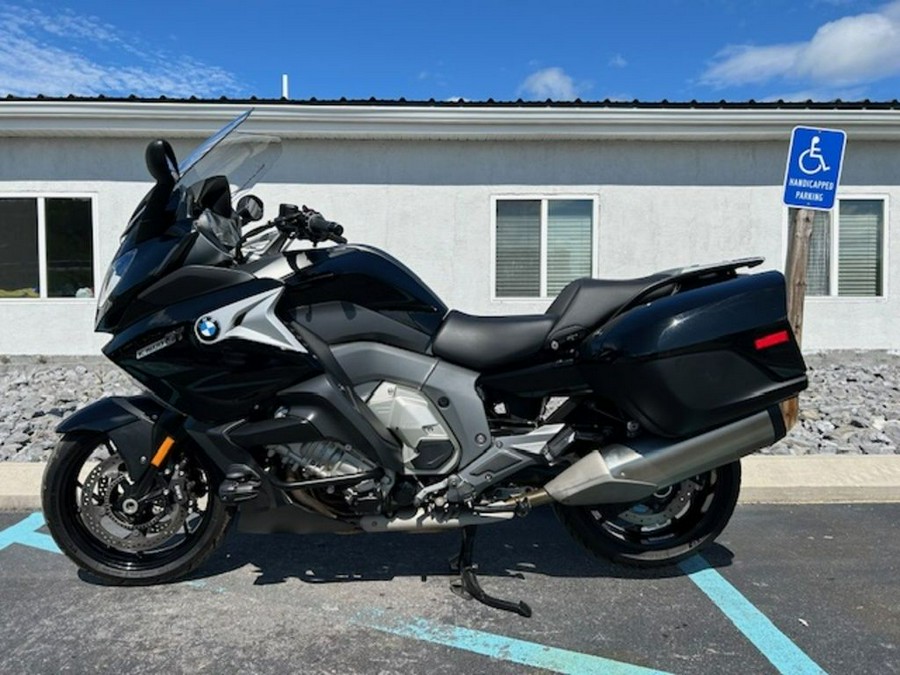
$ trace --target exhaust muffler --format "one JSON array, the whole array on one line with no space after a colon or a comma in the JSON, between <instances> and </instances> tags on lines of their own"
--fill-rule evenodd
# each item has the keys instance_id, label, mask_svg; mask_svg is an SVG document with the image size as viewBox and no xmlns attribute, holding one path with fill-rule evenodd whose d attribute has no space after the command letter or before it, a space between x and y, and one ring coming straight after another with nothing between
<instances>
[{"instance_id":1,"label":"exhaust muffler","mask_svg":"<svg viewBox=\"0 0 900 675\"><path fill-rule=\"evenodd\" d=\"M636 440L627 444L614 444L592 451L546 484L543 489L554 501L569 505L585 505L641 501L659 489L733 461L754 451L772 444L784 436L786 432L780 408L774 405L767 410L746 418L690 438L678 440L656 438Z\"/></svg>"}]
</instances>

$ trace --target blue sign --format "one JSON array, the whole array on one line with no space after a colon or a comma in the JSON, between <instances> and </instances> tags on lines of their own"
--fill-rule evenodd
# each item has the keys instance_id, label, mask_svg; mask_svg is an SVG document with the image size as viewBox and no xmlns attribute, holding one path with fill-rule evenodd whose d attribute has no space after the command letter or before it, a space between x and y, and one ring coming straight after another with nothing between
<instances>
[{"instance_id":1,"label":"blue sign","mask_svg":"<svg viewBox=\"0 0 900 675\"><path fill-rule=\"evenodd\" d=\"M793 131L785 176L784 203L789 206L821 210L829 210L833 208L838 185L846 140L846 133L840 130L822 129L806 127L796 127Z\"/></svg>"}]
</instances>

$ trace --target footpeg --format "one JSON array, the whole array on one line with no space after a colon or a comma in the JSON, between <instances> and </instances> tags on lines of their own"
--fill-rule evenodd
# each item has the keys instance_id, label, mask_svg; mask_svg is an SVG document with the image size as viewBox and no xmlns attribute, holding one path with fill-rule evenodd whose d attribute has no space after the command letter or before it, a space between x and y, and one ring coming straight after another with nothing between
<instances>
[{"instance_id":1,"label":"footpeg","mask_svg":"<svg viewBox=\"0 0 900 675\"><path fill-rule=\"evenodd\" d=\"M219 485L218 495L224 504L235 504L251 500L258 496L261 480L255 472L248 467L240 465L231 465L228 469L225 480Z\"/></svg>"},{"instance_id":2,"label":"footpeg","mask_svg":"<svg viewBox=\"0 0 900 675\"><path fill-rule=\"evenodd\" d=\"M513 602L494 597L486 593L480 585L475 570L475 566L472 560L473 554L476 526L467 526L462 529L462 543L460 553L450 561L451 568L460 574L460 578L451 584L451 590L456 594L467 599L471 598L481 603L494 608L515 613L526 618L532 617L532 611L529 605L523 601Z\"/></svg>"}]
</instances>

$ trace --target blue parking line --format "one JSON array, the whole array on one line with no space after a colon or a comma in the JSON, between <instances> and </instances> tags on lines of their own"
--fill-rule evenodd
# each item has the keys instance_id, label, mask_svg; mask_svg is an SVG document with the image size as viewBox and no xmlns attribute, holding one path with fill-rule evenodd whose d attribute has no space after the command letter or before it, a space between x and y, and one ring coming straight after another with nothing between
<instances>
[{"instance_id":1,"label":"blue parking line","mask_svg":"<svg viewBox=\"0 0 900 675\"><path fill-rule=\"evenodd\" d=\"M820 675L826 672L785 635L761 612L721 575L711 567L702 556L696 555L680 563L679 567L691 580L726 616L775 667L780 673L795 675Z\"/></svg>"},{"instance_id":2,"label":"blue parking line","mask_svg":"<svg viewBox=\"0 0 900 675\"><path fill-rule=\"evenodd\" d=\"M383 612L375 611L356 617L355 623L387 633L442 645L528 666L545 669L560 673L603 673L613 675L636 675L665 674L659 671L584 653L561 649L492 633L432 622L425 619L404 620L387 617ZM701 556L697 555L680 563L679 567L688 577L726 616L771 663L780 673L795 675L823 675L827 672L811 659ZM44 515L38 511L0 532L0 550L18 544L53 553L62 553L51 536L37 531L45 525Z\"/></svg>"},{"instance_id":3,"label":"blue parking line","mask_svg":"<svg viewBox=\"0 0 900 675\"><path fill-rule=\"evenodd\" d=\"M553 647L487 632L438 623L420 618L406 620L389 617L380 611L372 611L357 616L353 622L379 631L471 652L492 658L566 674L643 675L667 675L664 672L588 654Z\"/></svg>"},{"instance_id":4,"label":"blue parking line","mask_svg":"<svg viewBox=\"0 0 900 675\"><path fill-rule=\"evenodd\" d=\"M12 544L18 544L54 553L62 553L50 535L36 532L46 524L43 514L39 512L30 515L25 519L10 527L0 531L0 551Z\"/></svg>"}]
</instances>

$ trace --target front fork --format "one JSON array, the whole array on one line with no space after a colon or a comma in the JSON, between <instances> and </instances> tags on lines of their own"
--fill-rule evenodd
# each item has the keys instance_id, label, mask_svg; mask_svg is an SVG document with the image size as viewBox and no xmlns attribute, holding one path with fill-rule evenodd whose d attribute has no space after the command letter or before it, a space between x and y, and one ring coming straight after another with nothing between
<instances>
[{"instance_id":1,"label":"front fork","mask_svg":"<svg viewBox=\"0 0 900 675\"><path fill-rule=\"evenodd\" d=\"M157 489L158 479L177 455L178 446L189 438L184 430L187 419L183 416L165 408L152 397L145 395L126 397L112 397L101 399L81 409L62 422L56 429L57 433L86 432L103 433L111 440L124 464L132 484L124 491L123 508L126 513L137 510L141 504L158 496L161 488Z\"/></svg>"},{"instance_id":2,"label":"front fork","mask_svg":"<svg viewBox=\"0 0 900 675\"><path fill-rule=\"evenodd\" d=\"M174 437L166 434L154 453L149 465L142 472L139 478L126 489L123 501L123 509L126 513L135 512L141 505L151 502L157 498L160 492L169 488L158 486L157 480L167 463L169 459L176 442ZM173 486L176 491L176 501L182 501L185 496L177 494L177 487Z\"/></svg>"}]
</instances>

